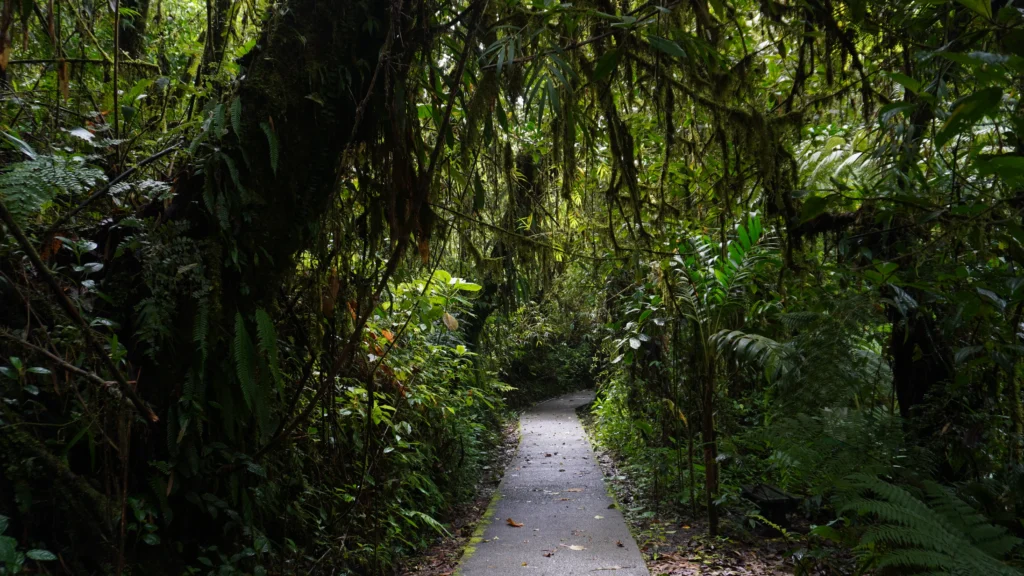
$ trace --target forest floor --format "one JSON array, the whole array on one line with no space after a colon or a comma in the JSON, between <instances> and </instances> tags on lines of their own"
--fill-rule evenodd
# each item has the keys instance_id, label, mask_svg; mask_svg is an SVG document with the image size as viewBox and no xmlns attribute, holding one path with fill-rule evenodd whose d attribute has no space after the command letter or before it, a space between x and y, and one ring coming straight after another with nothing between
<instances>
[{"instance_id":1,"label":"forest floor","mask_svg":"<svg viewBox=\"0 0 1024 576\"><path fill-rule=\"evenodd\" d=\"M658 510L652 510L637 484L623 469L614 453L595 444L595 450L606 481L612 488L644 556L651 576L773 576L794 574L796 568L793 557L803 546L799 539L788 541L782 538L764 537L739 528L733 522L723 521L723 536L716 538L708 536L706 523L702 518L694 519L687 511L662 505ZM588 405L578 411L592 440L594 423ZM840 573L829 570L810 569L806 574L823 575Z\"/></svg>"}]
</instances>

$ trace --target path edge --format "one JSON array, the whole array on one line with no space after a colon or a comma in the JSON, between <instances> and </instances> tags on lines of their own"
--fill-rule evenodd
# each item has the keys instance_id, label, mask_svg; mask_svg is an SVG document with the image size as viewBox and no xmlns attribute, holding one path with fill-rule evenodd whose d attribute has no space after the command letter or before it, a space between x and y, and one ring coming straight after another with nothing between
<instances>
[{"instance_id":1,"label":"path edge","mask_svg":"<svg viewBox=\"0 0 1024 576\"><path fill-rule=\"evenodd\" d=\"M452 576L462 576L464 562L470 558L476 551L479 544L483 542L483 538L486 531L495 518L497 506L502 497L501 486L505 478L504 473L502 479L492 495L487 507L477 523L469 540L463 547L463 552L459 559L456 569L452 572ZM509 462L513 462L518 454L522 439L522 425L521 414L517 420L516 438L517 436L516 449Z\"/></svg>"}]
</instances>

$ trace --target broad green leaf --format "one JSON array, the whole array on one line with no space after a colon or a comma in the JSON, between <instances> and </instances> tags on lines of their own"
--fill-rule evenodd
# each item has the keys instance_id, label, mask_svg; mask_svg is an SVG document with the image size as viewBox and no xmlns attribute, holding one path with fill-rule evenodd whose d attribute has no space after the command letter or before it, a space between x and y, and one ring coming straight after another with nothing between
<instances>
[{"instance_id":1,"label":"broad green leaf","mask_svg":"<svg viewBox=\"0 0 1024 576\"><path fill-rule=\"evenodd\" d=\"M53 561L58 558L52 553L46 550L37 549L33 549L26 552L26 557L32 560L37 561Z\"/></svg>"},{"instance_id":2,"label":"broad green leaf","mask_svg":"<svg viewBox=\"0 0 1024 576\"><path fill-rule=\"evenodd\" d=\"M915 94L920 92L922 85L921 81L915 79L901 73L897 73L890 73L891 78L898 83Z\"/></svg>"},{"instance_id":3,"label":"broad green leaf","mask_svg":"<svg viewBox=\"0 0 1024 576\"><path fill-rule=\"evenodd\" d=\"M593 74L593 81L597 82L605 79L613 73L618 64L621 53L619 50L611 50L602 55L595 66Z\"/></svg>"},{"instance_id":4,"label":"broad green leaf","mask_svg":"<svg viewBox=\"0 0 1024 576\"><path fill-rule=\"evenodd\" d=\"M991 19L992 17L992 11L991 0L957 0L957 2L974 12L986 18Z\"/></svg>"},{"instance_id":5,"label":"broad green leaf","mask_svg":"<svg viewBox=\"0 0 1024 576\"><path fill-rule=\"evenodd\" d=\"M998 87L990 87L974 93L960 100L936 137L935 142L936 147L942 147L954 136L968 130L984 117L996 113L1001 102L1003 91Z\"/></svg>"},{"instance_id":6,"label":"broad green leaf","mask_svg":"<svg viewBox=\"0 0 1024 576\"><path fill-rule=\"evenodd\" d=\"M977 166L980 173L984 175L995 175L1010 184L1016 186L1024 185L1024 157L1018 156L1005 155L993 158L983 162L979 162Z\"/></svg>"},{"instance_id":7,"label":"broad green leaf","mask_svg":"<svg viewBox=\"0 0 1024 576\"><path fill-rule=\"evenodd\" d=\"M888 123L901 113L908 113L914 109L915 105L910 102L896 102L885 105L879 109L879 118L882 124Z\"/></svg>"},{"instance_id":8,"label":"broad green leaf","mask_svg":"<svg viewBox=\"0 0 1024 576\"><path fill-rule=\"evenodd\" d=\"M37 155L30 145L5 131L4 132L0 132L9 142L13 147L21 152L31 160L37 160Z\"/></svg>"},{"instance_id":9,"label":"broad green leaf","mask_svg":"<svg viewBox=\"0 0 1024 576\"><path fill-rule=\"evenodd\" d=\"M671 40L654 35L648 35L647 40L652 47L670 56L680 58L685 58L687 53L675 42Z\"/></svg>"},{"instance_id":10,"label":"broad green leaf","mask_svg":"<svg viewBox=\"0 0 1024 576\"><path fill-rule=\"evenodd\" d=\"M804 201L802 208L801 217L802 222L806 222L818 216L826 211L830 203L831 197L811 196Z\"/></svg>"},{"instance_id":11,"label":"broad green leaf","mask_svg":"<svg viewBox=\"0 0 1024 576\"><path fill-rule=\"evenodd\" d=\"M483 209L485 205L485 191L480 176L476 173L473 180L474 192L474 211L479 211Z\"/></svg>"}]
</instances>

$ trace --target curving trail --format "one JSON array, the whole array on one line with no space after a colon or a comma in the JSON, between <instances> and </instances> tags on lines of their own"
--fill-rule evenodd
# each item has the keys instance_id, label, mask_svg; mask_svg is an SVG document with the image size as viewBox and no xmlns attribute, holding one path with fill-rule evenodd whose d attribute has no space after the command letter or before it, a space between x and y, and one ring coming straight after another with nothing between
<instances>
[{"instance_id":1,"label":"curving trail","mask_svg":"<svg viewBox=\"0 0 1024 576\"><path fill-rule=\"evenodd\" d=\"M594 399L591 391L568 394L539 404L522 416L519 449L499 487L496 498L456 574L470 576L521 574L563 576L602 574L617 576L649 576L644 560L619 511L608 494L589 442L574 410Z\"/></svg>"}]
</instances>

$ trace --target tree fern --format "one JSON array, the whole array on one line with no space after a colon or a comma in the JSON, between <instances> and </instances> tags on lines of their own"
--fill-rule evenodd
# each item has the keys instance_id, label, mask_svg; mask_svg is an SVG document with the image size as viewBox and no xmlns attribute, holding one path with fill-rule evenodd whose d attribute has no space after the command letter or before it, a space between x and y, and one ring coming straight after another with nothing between
<instances>
[{"instance_id":1,"label":"tree fern","mask_svg":"<svg viewBox=\"0 0 1024 576\"><path fill-rule=\"evenodd\" d=\"M878 570L893 569L901 573L970 574L1017 575L1021 574L1000 561L1021 542L1002 528L991 525L972 508L958 499L945 488L933 482L924 483L924 499L917 497L907 490L869 475L855 475L851 477L854 497L839 510L872 518L876 522L864 531L858 550L868 566Z\"/></svg>"}]
</instances>

